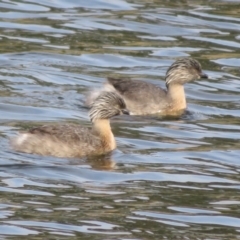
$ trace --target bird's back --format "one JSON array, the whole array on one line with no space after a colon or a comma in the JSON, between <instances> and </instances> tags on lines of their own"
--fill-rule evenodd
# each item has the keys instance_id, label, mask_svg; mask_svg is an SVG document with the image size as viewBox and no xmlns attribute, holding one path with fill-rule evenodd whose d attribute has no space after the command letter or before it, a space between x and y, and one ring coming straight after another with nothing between
<instances>
[{"instance_id":1,"label":"bird's back","mask_svg":"<svg viewBox=\"0 0 240 240\"><path fill-rule=\"evenodd\" d=\"M123 97L130 112L134 114L150 114L155 113L166 107L167 102L167 95L166 91L159 87L153 84L138 80L124 79L108 78L108 84L114 87L115 90Z\"/></svg>"},{"instance_id":2,"label":"bird's back","mask_svg":"<svg viewBox=\"0 0 240 240\"><path fill-rule=\"evenodd\" d=\"M46 125L32 129L28 132L20 134L12 140L12 144L15 150L28 153L33 153L41 155L50 155L60 157L79 157L93 154L97 152L101 153L102 149L101 142L100 138L92 132L92 130L73 124L64 124L62 125Z\"/></svg>"}]
</instances>

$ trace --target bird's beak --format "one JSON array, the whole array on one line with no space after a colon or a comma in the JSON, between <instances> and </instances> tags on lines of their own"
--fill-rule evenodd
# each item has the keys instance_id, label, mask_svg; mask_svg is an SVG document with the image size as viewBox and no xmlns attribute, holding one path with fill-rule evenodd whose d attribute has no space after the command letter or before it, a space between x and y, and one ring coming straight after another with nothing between
<instances>
[{"instance_id":1,"label":"bird's beak","mask_svg":"<svg viewBox=\"0 0 240 240\"><path fill-rule=\"evenodd\" d=\"M208 75L203 72L200 73L200 78L206 78L207 80L208 76Z\"/></svg>"},{"instance_id":2,"label":"bird's beak","mask_svg":"<svg viewBox=\"0 0 240 240\"><path fill-rule=\"evenodd\" d=\"M126 115L130 115L129 110L125 109L124 110L123 108L122 113Z\"/></svg>"}]
</instances>

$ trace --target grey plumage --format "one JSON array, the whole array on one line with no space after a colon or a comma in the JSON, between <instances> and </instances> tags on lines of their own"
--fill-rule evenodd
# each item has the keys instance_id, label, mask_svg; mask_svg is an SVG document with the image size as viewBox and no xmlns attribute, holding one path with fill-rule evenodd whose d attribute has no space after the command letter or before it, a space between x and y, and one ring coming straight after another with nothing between
<instances>
[{"instance_id":1,"label":"grey plumage","mask_svg":"<svg viewBox=\"0 0 240 240\"><path fill-rule=\"evenodd\" d=\"M103 91L110 91L115 92L121 95L125 102L128 109L132 115L141 115L158 113L165 114L173 115L177 112L186 108L186 102L183 84L196 80L200 78L207 78L207 75L202 72L200 63L196 60L192 58L180 58L173 63L169 68L166 74L165 80L167 88L166 90L151 83L146 82L138 80L124 79L108 78L102 90L93 91L87 96L86 103L88 105Z\"/></svg>"},{"instance_id":2,"label":"grey plumage","mask_svg":"<svg viewBox=\"0 0 240 240\"><path fill-rule=\"evenodd\" d=\"M176 83L184 85L185 83L193 81L197 79L207 77L207 75L203 74L202 75L201 65L198 61L192 58L180 58L171 65L168 70L167 70L165 79L167 88L170 84L176 84Z\"/></svg>"},{"instance_id":3,"label":"grey plumage","mask_svg":"<svg viewBox=\"0 0 240 240\"><path fill-rule=\"evenodd\" d=\"M60 157L79 157L104 154L113 150L117 146L111 130L109 119L114 116L121 114L127 114L128 112L125 108L126 106L122 98L118 94L111 92L103 92L93 103L90 110L90 117L93 124L92 128L86 128L76 124L68 124L46 125L31 129L29 132L21 133L16 137L11 140L11 144L16 151L39 154L40 155L50 155Z\"/></svg>"},{"instance_id":4,"label":"grey plumage","mask_svg":"<svg viewBox=\"0 0 240 240\"><path fill-rule=\"evenodd\" d=\"M97 97L90 107L89 116L92 122L93 122L98 119L107 119L112 118L112 117L117 115L121 115L123 113L121 113L123 109L126 109L126 105L123 99L117 94L113 92L102 92L100 96Z\"/></svg>"}]
</instances>

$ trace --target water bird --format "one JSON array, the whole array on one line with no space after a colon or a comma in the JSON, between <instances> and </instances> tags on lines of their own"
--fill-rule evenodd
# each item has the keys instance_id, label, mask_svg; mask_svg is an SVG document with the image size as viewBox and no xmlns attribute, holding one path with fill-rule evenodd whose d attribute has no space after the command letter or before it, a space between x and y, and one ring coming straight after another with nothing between
<instances>
[{"instance_id":1,"label":"water bird","mask_svg":"<svg viewBox=\"0 0 240 240\"><path fill-rule=\"evenodd\" d=\"M108 78L102 89L90 91L85 102L88 107L102 91L111 91L120 94L124 100L131 115L146 115L159 113L163 115L178 115L183 113L187 106L184 88L183 84L202 78L208 78L208 76L202 71L201 64L193 58L188 57L186 58L181 58L176 60L168 69L165 76L166 90L156 85L144 81L127 79Z\"/></svg>"},{"instance_id":2,"label":"water bird","mask_svg":"<svg viewBox=\"0 0 240 240\"><path fill-rule=\"evenodd\" d=\"M87 128L77 124L61 124L51 125L51 124L33 128L27 132L23 132L10 140L10 142L14 150L21 152L41 155L71 158L78 158L86 156L95 156L104 154L110 152L116 148L116 142L110 126L110 118L111 118L117 115L125 114L129 114L124 101L116 92L102 92L93 102L90 107L89 116L92 123L92 128Z\"/></svg>"}]
</instances>

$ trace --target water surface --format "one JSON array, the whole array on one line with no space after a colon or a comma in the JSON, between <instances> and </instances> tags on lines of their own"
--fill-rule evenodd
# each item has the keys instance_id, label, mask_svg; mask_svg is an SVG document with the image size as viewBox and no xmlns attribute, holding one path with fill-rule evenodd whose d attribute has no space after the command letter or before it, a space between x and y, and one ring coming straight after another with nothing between
<instances>
[{"instance_id":1,"label":"water surface","mask_svg":"<svg viewBox=\"0 0 240 240\"><path fill-rule=\"evenodd\" d=\"M239 2L235 1L158 1L149 2L137 0L129 1L121 0L111 1L103 0L81 1L71 0L45 1L0 1L0 186L0 236L4 239L16 239L24 236L24 239L152 239L236 239L240 237L239 197L240 183L239 175L240 167L240 109L239 99L240 93L240 20ZM108 76L130 77L151 82L165 88L164 75L169 66L177 57L190 56L199 60L204 70L210 78L185 85L189 112L179 119L164 119L153 117L117 117L112 120L112 126L119 148L110 156L96 160L82 159L65 159L17 153L9 147L8 138L17 134L19 130L53 122L75 122L90 126L87 110L83 105L85 94L92 87L99 88Z\"/></svg>"}]
</instances>

